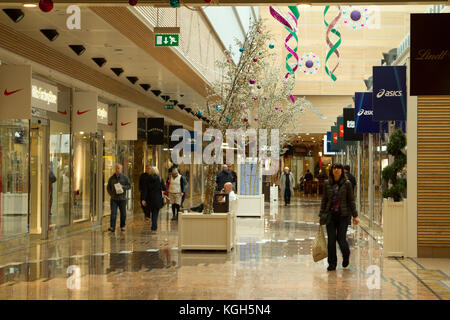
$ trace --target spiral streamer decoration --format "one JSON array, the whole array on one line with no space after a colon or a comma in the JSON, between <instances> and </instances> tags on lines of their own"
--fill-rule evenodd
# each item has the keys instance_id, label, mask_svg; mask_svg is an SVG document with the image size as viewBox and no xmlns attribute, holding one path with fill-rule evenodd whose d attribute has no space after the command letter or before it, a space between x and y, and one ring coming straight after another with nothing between
<instances>
[{"instance_id":1,"label":"spiral streamer decoration","mask_svg":"<svg viewBox=\"0 0 450 320\"><path fill-rule=\"evenodd\" d=\"M293 21L292 24L271 6L270 5L269 9L272 16L279 22L284 25L286 29L289 33L285 40L285 49L289 52L286 58L286 65L287 73L285 76L286 80L290 74L295 78L295 72L298 68L299 61L299 57L297 53L299 43L297 33L298 21L300 14L296 6L288 6L289 10L290 10L289 14ZM295 48L293 49L287 44L291 38L294 38L296 42ZM296 61L294 67L292 68L288 61L293 57ZM292 93L289 97L293 103L295 103L295 99Z\"/></svg>"},{"instance_id":2,"label":"spiral streamer decoration","mask_svg":"<svg viewBox=\"0 0 450 320\"><path fill-rule=\"evenodd\" d=\"M341 33L334 28L342 15L342 10L339 5L337 7L339 11L338 15L332 20L330 24L328 24L325 18L326 14L331 6L326 6L324 10L324 23L327 28L326 37L326 43L330 49L327 53L325 60L325 69L326 73L330 76L333 81L337 80L336 76L333 74L339 65L340 61L340 55L338 49L341 43ZM338 60L331 73L328 67L328 61L333 53L337 56ZM337 42L333 45L329 37L330 32L334 34L339 38Z\"/></svg>"}]
</instances>

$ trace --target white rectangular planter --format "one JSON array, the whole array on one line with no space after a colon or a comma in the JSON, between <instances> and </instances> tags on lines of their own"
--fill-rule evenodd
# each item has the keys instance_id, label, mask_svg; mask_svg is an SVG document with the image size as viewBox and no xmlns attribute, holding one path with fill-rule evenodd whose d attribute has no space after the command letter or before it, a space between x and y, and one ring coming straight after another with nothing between
<instances>
[{"instance_id":1,"label":"white rectangular planter","mask_svg":"<svg viewBox=\"0 0 450 320\"><path fill-rule=\"evenodd\" d=\"M178 222L178 246L179 250L225 250L229 253L234 246L235 242L236 215L232 213L219 213L207 214L190 212L188 213L181 213L180 211Z\"/></svg>"},{"instance_id":2,"label":"white rectangular planter","mask_svg":"<svg viewBox=\"0 0 450 320\"><path fill-rule=\"evenodd\" d=\"M406 200L399 202L395 202L387 199L383 199L383 253L385 257L405 257L407 252L407 204Z\"/></svg>"},{"instance_id":3,"label":"white rectangular planter","mask_svg":"<svg viewBox=\"0 0 450 320\"><path fill-rule=\"evenodd\" d=\"M250 216L253 217L260 217L264 215L264 194L254 196L246 195L238 195L239 203L238 201L237 211L236 215L240 217Z\"/></svg>"}]
</instances>

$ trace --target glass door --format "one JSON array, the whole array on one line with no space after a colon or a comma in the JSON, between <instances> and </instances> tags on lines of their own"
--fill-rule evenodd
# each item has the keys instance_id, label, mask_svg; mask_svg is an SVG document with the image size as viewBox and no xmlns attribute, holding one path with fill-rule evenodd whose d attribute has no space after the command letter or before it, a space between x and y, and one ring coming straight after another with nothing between
<instances>
[{"instance_id":1,"label":"glass door","mask_svg":"<svg viewBox=\"0 0 450 320\"><path fill-rule=\"evenodd\" d=\"M53 179L49 169L49 143L49 133L48 120L42 119L32 119L31 123L30 146L30 220L29 224L30 230L30 234L40 234L42 239L47 239L49 223L49 216L51 200L50 186Z\"/></svg>"}]
</instances>

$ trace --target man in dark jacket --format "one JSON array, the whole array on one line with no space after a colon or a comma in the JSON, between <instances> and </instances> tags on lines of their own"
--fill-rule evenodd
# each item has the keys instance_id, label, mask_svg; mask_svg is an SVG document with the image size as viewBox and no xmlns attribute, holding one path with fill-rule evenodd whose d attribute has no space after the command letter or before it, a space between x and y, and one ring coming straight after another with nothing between
<instances>
[{"instance_id":1,"label":"man in dark jacket","mask_svg":"<svg viewBox=\"0 0 450 320\"><path fill-rule=\"evenodd\" d=\"M151 166L146 164L145 171L143 174L142 173L139 179L139 190L141 194L141 201L144 197L144 195L146 187L145 185L151 169ZM150 221L150 211L149 206L143 206L141 203L141 206L143 210L145 215L145 219L147 222Z\"/></svg>"},{"instance_id":2,"label":"man in dark jacket","mask_svg":"<svg viewBox=\"0 0 450 320\"><path fill-rule=\"evenodd\" d=\"M305 175L305 181L311 181L313 180L313 176L311 172L308 170L307 169L307 173Z\"/></svg>"},{"instance_id":3,"label":"man in dark jacket","mask_svg":"<svg viewBox=\"0 0 450 320\"><path fill-rule=\"evenodd\" d=\"M349 165L345 165L344 168L345 176L346 174L348 181L349 179L352 184L353 190L353 192L357 184L355 177L350 173L350 167Z\"/></svg>"},{"instance_id":4,"label":"man in dark jacket","mask_svg":"<svg viewBox=\"0 0 450 320\"><path fill-rule=\"evenodd\" d=\"M233 181L233 177L231 173L228 169L228 167L227 165L223 165L223 170L220 172L218 174L216 178L217 188L217 190L222 190L224 187L225 183L229 182L232 183Z\"/></svg>"},{"instance_id":5,"label":"man in dark jacket","mask_svg":"<svg viewBox=\"0 0 450 320\"><path fill-rule=\"evenodd\" d=\"M120 213L120 223L121 231L125 231L126 213L126 191L132 188L128 177L122 174L122 164L116 164L115 169L115 173L110 177L108 181L107 190L111 198L110 203L111 208L110 225L109 231L114 232L116 223L117 210L119 207Z\"/></svg>"}]
</instances>

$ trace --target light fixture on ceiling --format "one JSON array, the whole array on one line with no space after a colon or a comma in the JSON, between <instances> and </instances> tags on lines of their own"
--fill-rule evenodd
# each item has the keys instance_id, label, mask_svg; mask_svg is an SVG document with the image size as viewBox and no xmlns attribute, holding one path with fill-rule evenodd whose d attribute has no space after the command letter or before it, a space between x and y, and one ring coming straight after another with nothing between
<instances>
[{"instance_id":1,"label":"light fixture on ceiling","mask_svg":"<svg viewBox=\"0 0 450 320\"><path fill-rule=\"evenodd\" d=\"M28 8L36 8L37 6L37 4L27 3L23 4L23 7Z\"/></svg>"},{"instance_id":2,"label":"light fixture on ceiling","mask_svg":"<svg viewBox=\"0 0 450 320\"><path fill-rule=\"evenodd\" d=\"M193 110L190 108L185 108L184 110L189 113Z\"/></svg>"},{"instance_id":3,"label":"light fixture on ceiling","mask_svg":"<svg viewBox=\"0 0 450 320\"><path fill-rule=\"evenodd\" d=\"M121 68L111 68L112 71L118 76L119 76L125 71Z\"/></svg>"},{"instance_id":4,"label":"light fixture on ceiling","mask_svg":"<svg viewBox=\"0 0 450 320\"><path fill-rule=\"evenodd\" d=\"M79 56L81 56L86 50L86 48L82 45L69 45L70 48Z\"/></svg>"},{"instance_id":5,"label":"light fixture on ceiling","mask_svg":"<svg viewBox=\"0 0 450 320\"><path fill-rule=\"evenodd\" d=\"M18 9L3 9L4 13L14 22L17 23L23 19L24 18L24 14L22 10Z\"/></svg>"},{"instance_id":6,"label":"light fixture on ceiling","mask_svg":"<svg viewBox=\"0 0 450 320\"><path fill-rule=\"evenodd\" d=\"M150 88L151 87L150 84L140 84L141 87L146 91L148 91Z\"/></svg>"},{"instance_id":7,"label":"light fixture on ceiling","mask_svg":"<svg viewBox=\"0 0 450 320\"><path fill-rule=\"evenodd\" d=\"M166 95L161 95L161 98L167 102L170 98L170 96Z\"/></svg>"},{"instance_id":8,"label":"light fixture on ceiling","mask_svg":"<svg viewBox=\"0 0 450 320\"><path fill-rule=\"evenodd\" d=\"M161 91L159 90L151 90L154 95L158 97L161 93Z\"/></svg>"},{"instance_id":9,"label":"light fixture on ceiling","mask_svg":"<svg viewBox=\"0 0 450 320\"><path fill-rule=\"evenodd\" d=\"M170 100L171 103L176 106L178 103L178 101L176 100Z\"/></svg>"},{"instance_id":10,"label":"light fixture on ceiling","mask_svg":"<svg viewBox=\"0 0 450 320\"><path fill-rule=\"evenodd\" d=\"M181 109L183 110L185 107L185 105L183 104L178 104L177 106Z\"/></svg>"},{"instance_id":11,"label":"light fixture on ceiling","mask_svg":"<svg viewBox=\"0 0 450 320\"><path fill-rule=\"evenodd\" d=\"M101 67L107 62L105 58L99 57L95 58L92 58L93 61L100 67Z\"/></svg>"},{"instance_id":12,"label":"light fixture on ceiling","mask_svg":"<svg viewBox=\"0 0 450 320\"><path fill-rule=\"evenodd\" d=\"M126 77L130 82L130 83L134 84L139 80L138 77L132 76L130 77Z\"/></svg>"},{"instance_id":13,"label":"light fixture on ceiling","mask_svg":"<svg viewBox=\"0 0 450 320\"><path fill-rule=\"evenodd\" d=\"M40 29L41 33L50 41L54 41L59 35L59 33L54 29Z\"/></svg>"},{"instance_id":14,"label":"light fixture on ceiling","mask_svg":"<svg viewBox=\"0 0 450 320\"><path fill-rule=\"evenodd\" d=\"M309 3L300 3L297 5L301 8L307 8L311 7L311 4Z\"/></svg>"}]
</instances>

